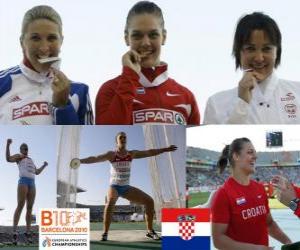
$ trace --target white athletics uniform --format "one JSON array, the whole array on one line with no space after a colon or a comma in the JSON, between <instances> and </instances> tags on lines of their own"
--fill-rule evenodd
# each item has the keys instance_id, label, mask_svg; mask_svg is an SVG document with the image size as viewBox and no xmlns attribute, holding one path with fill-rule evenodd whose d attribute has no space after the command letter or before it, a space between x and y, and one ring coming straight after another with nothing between
<instances>
[{"instance_id":1,"label":"white athletics uniform","mask_svg":"<svg viewBox=\"0 0 300 250\"><path fill-rule=\"evenodd\" d=\"M93 116L88 91L88 86L84 84L71 82L69 100L66 106L62 108L58 108L51 105L53 92L51 86L53 78L41 73L36 72L21 63L20 65L0 72L0 124L21 124L25 125L34 124L39 125L64 124L68 125L87 124L93 124Z\"/></svg>"},{"instance_id":2,"label":"white athletics uniform","mask_svg":"<svg viewBox=\"0 0 300 250\"><path fill-rule=\"evenodd\" d=\"M119 186L129 185L130 174L132 158L130 154L127 152L128 153L124 156L119 156L116 151L115 154L115 156L113 161L111 161L111 165L110 174L111 174L110 179L110 185L121 185Z\"/></svg>"},{"instance_id":3,"label":"white athletics uniform","mask_svg":"<svg viewBox=\"0 0 300 250\"><path fill-rule=\"evenodd\" d=\"M210 97L207 103L204 118L204 124L300 124L300 82L296 82L279 79L274 73L262 82L257 85L252 91L252 98L249 104L240 98L238 96L238 88L236 88L220 92Z\"/></svg>"},{"instance_id":4,"label":"white athletics uniform","mask_svg":"<svg viewBox=\"0 0 300 250\"><path fill-rule=\"evenodd\" d=\"M19 178L24 177L32 179L35 179L35 175L36 167L31 158L27 157L26 157L17 163L19 170Z\"/></svg>"}]
</instances>

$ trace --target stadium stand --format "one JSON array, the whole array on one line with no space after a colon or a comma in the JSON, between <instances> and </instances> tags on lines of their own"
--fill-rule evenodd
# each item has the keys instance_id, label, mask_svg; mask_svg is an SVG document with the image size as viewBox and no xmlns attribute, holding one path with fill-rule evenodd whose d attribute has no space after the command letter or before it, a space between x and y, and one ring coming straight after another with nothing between
<instances>
[{"instance_id":1,"label":"stadium stand","mask_svg":"<svg viewBox=\"0 0 300 250\"><path fill-rule=\"evenodd\" d=\"M186 177L188 186L190 191L211 191L216 189L230 176L229 167L221 175L216 166L219 155L220 156L221 152L214 151L200 148L191 147L187 147L187 160L186 158L187 173ZM300 185L300 151L274 151L272 152L257 152L256 172L253 178L263 182L269 182L273 175L280 175L284 176L289 180L297 185Z\"/></svg>"}]
</instances>

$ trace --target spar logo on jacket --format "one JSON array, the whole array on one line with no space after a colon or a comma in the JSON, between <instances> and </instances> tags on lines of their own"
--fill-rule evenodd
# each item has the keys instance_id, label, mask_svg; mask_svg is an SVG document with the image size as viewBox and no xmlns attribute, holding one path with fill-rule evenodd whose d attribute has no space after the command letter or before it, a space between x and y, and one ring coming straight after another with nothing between
<instances>
[{"instance_id":1,"label":"spar logo on jacket","mask_svg":"<svg viewBox=\"0 0 300 250\"><path fill-rule=\"evenodd\" d=\"M12 112L12 120L30 116L43 115L49 115L48 104L47 102L32 102L18 108L14 108Z\"/></svg>"},{"instance_id":2,"label":"spar logo on jacket","mask_svg":"<svg viewBox=\"0 0 300 250\"><path fill-rule=\"evenodd\" d=\"M133 114L133 122L134 124L143 123L157 123L168 124L185 125L187 124L185 119L183 115L180 113L173 110L161 109L141 109L143 110L134 111Z\"/></svg>"}]
</instances>

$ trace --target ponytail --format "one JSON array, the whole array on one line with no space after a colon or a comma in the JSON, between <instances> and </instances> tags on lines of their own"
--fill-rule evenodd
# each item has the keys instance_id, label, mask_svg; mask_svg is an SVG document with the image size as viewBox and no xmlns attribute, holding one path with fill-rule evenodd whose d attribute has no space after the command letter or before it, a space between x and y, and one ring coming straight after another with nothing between
<instances>
[{"instance_id":1,"label":"ponytail","mask_svg":"<svg viewBox=\"0 0 300 250\"><path fill-rule=\"evenodd\" d=\"M228 164L229 157L229 153L230 145L226 145L223 150L221 155L218 160L217 165L217 169L218 167L221 175L223 173L225 169Z\"/></svg>"}]
</instances>

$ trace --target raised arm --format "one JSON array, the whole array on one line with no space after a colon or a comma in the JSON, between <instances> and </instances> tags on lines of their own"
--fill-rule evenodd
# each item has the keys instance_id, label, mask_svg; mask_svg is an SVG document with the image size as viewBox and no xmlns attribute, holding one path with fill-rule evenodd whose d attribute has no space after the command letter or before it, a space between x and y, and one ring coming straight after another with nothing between
<instances>
[{"instance_id":1,"label":"raised arm","mask_svg":"<svg viewBox=\"0 0 300 250\"><path fill-rule=\"evenodd\" d=\"M12 139L7 139L6 150L6 160L9 162L13 162L11 161L10 150L10 144L12 143Z\"/></svg>"},{"instance_id":2,"label":"raised arm","mask_svg":"<svg viewBox=\"0 0 300 250\"><path fill-rule=\"evenodd\" d=\"M10 153L10 144L12 143L12 139L7 139L6 150L6 158L7 162L17 162L21 160L22 158L23 157L19 154L16 154L11 156Z\"/></svg>"},{"instance_id":3,"label":"raised arm","mask_svg":"<svg viewBox=\"0 0 300 250\"><path fill-rule=\"evenodd\" d=\"M154 156L161 154L165 152L171 152L177 150L177 146L175 145L170 145L169 147L157 149L153 149L141 151L135 150L130 151L132 158L136 159L140 158L144 158Z\"/></svg>"},{"instance_id":4,"label":"raised arm","mask_svg":"<svg viewBox=\"0 0 300 250\"><path fill-rule=\"evenodd\" d=\"M96 156L91 156L86 158L80 159L80 162L86 164L90 164L99 162L103 162L109 160L109 161L112 160L113 156L113 152L112 151L108 151L107 153Z\"/></svg>"},{"instance_id":5,"label":"raised arm","mask_svg":"<svg viewBox=\"0 0 300 250\"><path fill-rule=\"evenodd\" d=\"M48 167L48 163L45 161L43 165L39 168L36 168L35 173L37 175L38 175L44 170L47 165Z\"/></svg>"}]
</instances>

